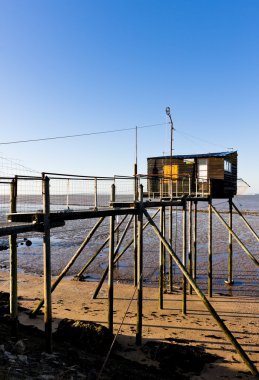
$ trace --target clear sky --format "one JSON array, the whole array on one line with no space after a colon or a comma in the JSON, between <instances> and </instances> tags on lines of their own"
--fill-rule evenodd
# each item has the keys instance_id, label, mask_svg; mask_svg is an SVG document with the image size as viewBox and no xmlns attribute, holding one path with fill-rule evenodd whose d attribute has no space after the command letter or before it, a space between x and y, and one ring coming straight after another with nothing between
<instances>
[{"instance_id":1,"label":"clear sky","mask_svg":"<svg viewBox=\"0 0 259 380\"><path fill-rule=\"evenodd\" d=\"M239 175L251 185L251 192L259 192L259 147L259 0L36 0L0 0L0 148L0 155L21 160L22 165L38 170L93 175L132 174L135 152L135 130L129 131L42 142L4 145L3 142L87 133L149 125L166 122L165 107L170 105L174 124L174 153L179 154L218 152L233 148L239 152ZM138 134L139 172L146 173L146 157L170 153L170 130L168 124L155 127L139 129Z\"/></svg>"}]
</instances>

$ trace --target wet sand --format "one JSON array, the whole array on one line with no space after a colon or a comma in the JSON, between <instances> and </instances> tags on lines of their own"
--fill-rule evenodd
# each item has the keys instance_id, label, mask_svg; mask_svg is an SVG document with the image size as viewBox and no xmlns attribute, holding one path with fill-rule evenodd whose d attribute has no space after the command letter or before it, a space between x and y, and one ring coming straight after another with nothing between
<instances>
[{"instance_id":1,"label":"wet sand","mask_svg":"<svg viewBox=\"0 0 259 380\"><path fill-rule=\"evenodd\" d=\"M158 310L158 288L159 242L150 226L144 233L144 290L143 343L151 339L168 341L187 340L190 344L203 346L208 352L222 356L217 362L208 365L197 379L237 378L252 379L247 368L236 353L196 295L187 296L187 316L181 314L181 276L179 268L173 267L174 281L174 294L165 294L164 310ZM213 296L212 303L216 310L259 369L259 269L235 240L233 244L233 266L234 286L226 286L224 282L227 278L228 242L228 233L214 214L213 217ZM73 276L77 274L96 251L107 237L109 229L108 221L105 221L68 273L68 277L63 280L53 294L53 306L54 328L62 318L83 319L107 325L107 285L105 284L97 300L92 300L92 295L99 279L108 262L108 247L104 248L85 273L87 282L72 281ZM115 284L114 319L115 334L125 317L117 338L121 345L119 354L145 364L147 359L142 355L141 351L135 344L136 312L136 295L132 286L133 272L133 251L131 247L123 256L114 272ZM32 310L43 295L43 279L42 234L19 235L18 246L18 263L19 277L18 292L21 305ZM71 222L67 222L65 226L51 230L52 279L65 267L97 220L78 220ZM197 283L202 290L207 291L207 226L208 216L204 211L198 214L197 257ZM258 261L259 243L236 214L234 215L233 228ZM181 212L174 211L173 218L174 248L180 259L182 255L182 219ZM0 262L0 291L9 291L9 251L1 251ZM259 197L247 197L244 210L257 210ZM259 216L247 214L246 218L255 231L259 231ZM32 325L32 320L22 312L19 318L21 322ZM43 328L43 319L42 315L33 321L39 328ZM131 228L123 244L122 248L132 239L133 229ZM227 202L222 202L216 207L227 210ZM31 239L31 247L25 244L24 238ZM124 232L122 227L116 239ZM203 208L206 211L207 205L205 201ZM159 226L159 217L155 220ZM226 221L228 216L224 214ZM129 306L126 316L125 312Z\"/></svg>"},{"instance_id":2,"label":"wet sand","mask_svg":"<svg viewBox=\"0 0 259 380\"><path fill-rule=\"evenodd\" d=\"M213 219L213 244L212 248L213 264L214 287L217 292L236 295L245 293L249 290L250 295L258 296L259 274L259 269L244 251L240 245L233 238L233 274L236 286L232 289L226 288L223 281L227 279L228 263L228 232L214 214ZM97 220L79 220L67 223L64 227L51 230L52 275L58 275L67 264L89 232L96 221ZM31 233L18 236L18 270L21 272L41 275L43 273L42 234ZM144 246L143 259L144 281L151 285L156 285L158 281L159 269L159 242L150 226L144 230ZM198 216L197 252L197 281L200 287L206 290L207 275L208 239L208 215L201 212ZM102 245L109 233L109 222L105 220L73 265L67 274L72 277L77 274ZM259 243L236 214L233 221L233 229L255 258L259 261ZM133 247L131 246L122 256L114 273L115 280L129 282L133 280ZM101 276L108 263L108 244L102 250L84 273L90 279L97 281ZM173 217L173 247L180 259L182 258L182 213L175 211ZM9 250L3 250L0 255L0 268L9 270ZM248 215L247 219L255 231L259 231L259 217ZM129 230L122 244L120 251L133 239L133 225ZM174 264L173 269L175 285L180 286L181 280L180 270ZM127 220L116 235L117 240L123 233ZM24 238L30 240L32 244L28 247ZM4 244L8 246L8 239L4 239ZM159 226L159 215L155 220ZM190 251L188 245L186 253ZM168 224L166 228L168 235ZM228 215L223 215L227 219Z\"/></svg>"},{"instance_id":3,"label":"wet sand","mask_svg":"<svg viewBox=\"0 0 259 380\"><path fill-rule=\"evenodd\" d=\"M179 289L172 294L165 294L164 309L159 311L158 304L158 290L154 287L144 287L143 322L143 343L149 340L165 340L173 342L188 340L187 344L197 345L205 348L207 352L218 355L222 357L214 363L208 364L199 376L193 376L192 379L215 379L219 378L236 379L253 379L244 363L220 330L218 326L200 300L196 295L188 295L187 300L187 313L185 317L181 312L181 294ZM105 284L96 300L92 300L92 295L97 284L93 282L80 282L65 278L54 291L52 300L53 318L54 329L62 318L71 318L92 321L107 325L107 285ZM259 299L248 295L230 296L221 296L215 295L211 300L214 307L226 324L258 368L259 368ZM119 354L141 363L149 364L139 348L135 345L136 313L136 294L132 285L115 282L114 287L114 333L119 330L117 339L120 344ZM25 274L19 274L18 291L20 305L32 310L42 296L43 288L43 277ZM43 315L38 316L35 320L29 319L28 315L20 312L19 319L24 324L34 324L43 330ZM0 272L0 283L1 291L9 292L9 277L7 272Z\"/></svg>"}]
</instances>

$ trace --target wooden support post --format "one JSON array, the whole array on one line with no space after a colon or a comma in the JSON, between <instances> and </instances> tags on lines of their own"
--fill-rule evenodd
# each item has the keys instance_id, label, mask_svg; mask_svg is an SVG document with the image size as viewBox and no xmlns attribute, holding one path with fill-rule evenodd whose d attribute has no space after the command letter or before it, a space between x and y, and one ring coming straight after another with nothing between
<instances>
[{"instance_id":1,"label":"wooden support post","mask_svg":"<svg viewBox=\"0 0 259 380\"><path fill-rule=\"evenodd\" d=\"M166 289L167 281L167 268L166 255L166 251L164 247L163 248L163 274L164 286L164 290ZM163 225L164 237L165 237L167 233L166 228L166 207L164 207L163 220Z\"/></svg>"},{"instance_id":2,"label":"wooden support post","mask_svg":"<svg viewBox=\"0 0 259 380\"><path fill-rule=\"evenodd\" d=\"M231 233L229 232L228 251L228 279L224 282L228 285L233 285L234 282L233 279L233 238ZM229 201L229 226L230 230L232 230L233 222L233 214L232 199L230 196Z\"/></svg>"},{"instance_id":3,"label":"wooden support post","mask_svg":"<svg viewBox=\"0 0 259 380\"><path fill-rule=\"evenodd\" d=\"M137 170L137 165L135 162L134 167L134 198L135 202L138 201L138 178L137 174L138 168Z\"/></svg>"},{"instance_id":4,"label":"wooden support post","mask_svg":"<svg viewBox=\"0 0 259 380\"><path fill-rule=\"evenodd\" d=\"M193 263L192 242L192 227L193 229L192 222L192 201L190 201L189 203L189 207L188 211L189 211L188 217L189 215L188 232L189 241L188 250L188 269L191 276L193 272ZM189 285L189 294L192 294L192 288L190 282Z\"/></svg>"},{"instance_id":5,"label":"wooden support post","mask_svg":"<svg viewBox=\"0 0 259 380\"><path fill-rule=\"evenodd\" d=\"M134 218L133 238L133 243L134 243L133 247L134 263L134 286L137 287L138 280L137 275L137 246L138 226L138 215L135 215ZM134 189L135 195L134 193L135 204L138 200L138 190L137 171L137 164L135 164L134 167L134 181L135 179L134 185L135 185Z\"/></svg>"},{"instance_id":6,"label":"wooden support post","mask_svg":"<svg viewBox=\"0 0 259 380\"><path fill-rule=\"evenodd\" d=\"M9 241L10 263L10 314L12 321L12 333L17 337L18 317L18 309L17 286L17 234L13 234L9 236ZM10 213L16 213L17 209L16 210L17 204L16 206L17 196L17 178L15 177L12 181L10 185Z\"/></svg>"},{"instance_id":7,"label":"wooden support post","mask_svg":"<svg viewBox=\"0 0 259 380\"><path fill-rule=\"evenodd\" d=\"M183 233L182 254L182 263L185 268L186 268L186 252L187 232L186 213L186 200L184 200L183 203L183 219L182 223ZM186 278L183 274L182 283L182 313L185 314L186 314L186 308L187 310L186 303L187 299L186 294Z\"/></svg>"},{"instance_id":8,"label":"wooden support post","mask_svg":"<svg viewBox=\"0 0 259 380\"><path fill-rule=\"evenodd\" d=\"M46 351L51 354L52 350L52 316L51 293L51 259L50 236L50 219L49 221L50 208L49 180L48 176L43 176L42 182L43 186L43 202L44 224L43 244L44 270L44 306L45 304L44 313L45 332L46 338Z\"/></svg>"},{"instance_id":9,"label":"wooden support post","mask_svg":"<svg viewBox=\"0 0 259 380\"><path fill-rule=\"evenodd\" d=\"M242 248L250 258L255 264L255 265L259 266L259 262L252 254L244 244L238 237L234 232L232 229L230 229L228 225L222 217L215 208L216 207L212 206L211 205L212 209L217 216L221 222L231 234Z\"/></svg>"},{"instance_id":10,"label":"wooden support post","mask_svg":"<svg viewBox=\"0 0 259 380\"><path fill-rule=\"evenodd\" d=\"M119 261L115 259L117 254L118 254L120 248L127 233L131 225L134 215L131 215L127 224L119 240L116 245L116 247L114 253L114 264L115 264Z\"/></svg>"},{"instance_id":11,"label":"wooden support post","mask_svg":"<svg viewBox=\"0 0 259 380\"><path fill-rule=\"evenodd\" d=\"M101 279L93 295L93 299L96 299L102 286L105 279L107 275L108 271L108 266L105 271L104 271ZM114 264L118 263L117 262L121 257L129 248L132 244L133 244L134 240L133 238L123 249L118 256L116 256L114 260ZM147 222L143 227L143 232L145 229L149 224L149 222ZM154 219L157 214L158 214L159 210L159 208L153 216ZM117 246L115 250L115 255L116 255L118 251ZM137 278L137 272L136 274L136 280ZM137 263L137 260L136 261Z\"/></svg>"},{"instance_id":12,"label":"wooden support post","mask_svg":"<svg viewBox=\"0 0 259 380\"><path fill-rule=\"evenodd\" d=\"M137 249L138 237L137 239L138 233L138 217L136 214L134 217L134 226L133 231L134 237L133 235L134 245L133 251L134 257L134 286L137 287L138 280L137 275L137 253L138 247Z\"/></svg>"},{"instance_id":13,"label":"wooden support post","mask_svg":"<svg viewBox=\"0 0 259 380\"><path fill-rule=\"evenodd\" d=\"M113 264L115 265L118 261L118 256L116 257L117 254L121 245L130 226L132 221L133 216L131 216L129 222L128 222L122 235L120 240L117 245L114 251L113 258ZM103 273L103 274L95 291L93 295L93 299L96 299L103 284L108 273L109 269L109 264L108 266Z\"/></svg>"},{"instance_id":14,"label":"wooden support post","mask_svg":"<svg viewBox=\"0 0 259 380\"><path fill-rule=\"evenodd\" d=\"M233 202L233 199L231 199L231 203L232 207L236 210L238 214L241 218L248 228L252 233L257 240L258 242L259 240L259 236L257 234L245 218L237 207Z\"/></svg>"},{"instance_id":15,"label":"wooden support post","mask_svg":"<svg viewBox=\"0 0 259 380\"><path fill-rule=\"evenodd\" d=\"M231 234L233 236L240 246L241 247L242 247L245 252L255 264L255 265L259 266L259 262L252 254L249 250L239 238L231 228L229 228L229 226L218 212L213 205L212 207L211 205L212 209L217 216L221 222Z\"/></svg>"},{"instance_id":16,"label":"wooden support post","mask_svg":"<svg viewBox=\"0 0 259 380\"><path fill-rule=\"evenodd\" d=\"M171 177L170 184L170 197L172 200L173 196L173 181Z\"/></svg>"},{"instance_id":17,"label":"wooden support post","mask_svg":"<svg viewBox=\"0 0 259 380\"><path fill-rule=\"evenodd\" d=\"M110 229L109 233L110 237L109 252L109 259L108 280L108 328L112 334L113 332L113 281L114 251L114 232L115 218L113 214L111 217L110 215ZM113 183L111 193L111 202L115 202L115 186Z\"/></svg>"},{"instance_id":18,"label":"wooden support post","mask_svg":"<svg viewBox=\"0 0 259 380\"><path fill-rule=\"evenodd\" d=\"M208 296L211 297L212 297L212 283L213 279L212 268L212 207L211 202L212 204L211 197L208 202Z\"/></svg>"},{"instance_id":19,"label":"wooden support post","mask_svg":"<svg viewBox=\"0 0 259 380\"><path fill-rule=\"evenodd\" d=\"M163 302L164 282L164 247L162 243L160 242L159 262L159 308L162 309L163 309ZM160 230L163 236L164 236L164 206L160 207Z\"/></svg>"},{"instance_id":20,"label":"wooden support post","mask_svg":"<svg viewBox=\"0 0 259 380\"><path fill-rule=\"evenodd\" d=\"M143 303L143 205L142 207L143 199L143 185L140 185L139 188L140 201L140 205L138 219L138 260L137 259L138 264L138 268L137 299L137 315L136 336L136 344L141 346L142 338L142 325Z\"/></svg>"},{"instance_id":21,"label":"wooden support post","mask_svg":"<svg viewBox=\"0 0 259 380\"><path fill-rule=\"evenodd\" d=\"M109 237L108 237L101 246L95 253L84 266L77 274L75 277L76 278L80 278L83 274L85 271L94 260L97 256L105 247L109 241ZM116 225L115 232L120 227L127 217L127 215L126 214L117 226Z\"/></svg>"},{"instance_id":22,"label":"wooden support post","mask_svg":"<svg viewBox=\"0 0 259 380\"><path fill-rule=\"evenodd\" d=\"M254 376L258 376L259 373L256 367L228 328L218 314L204 294L200 289L195 281L192 277L188 272L183 264L177 256L168 242L164 238L154 222L146 210L144 208L143 212L147 219L150 223L160 240L165 246L168 251L172 256L175 262L183 274L186 278L191 284L196 293L202 301L205 306L220 328L221 328L229 342L230 342L240 356L251 372Z\"/></svg>"},{"instance_id":23,"label":"wooden support post","mask_svg":"<svg viewBox=\"0 0 259 380\"><path fill-rule=\"evenodd\" d=\"M70 181L71 180L67 179L67 192L66 203L66 207L68 211L69 209L69 200L70 186Z\"/></svg>"},{"instance_id":24,"label":"wooden support post","mask_svg":"<svg viewBox=\"0 0 259 380\"><path fill-rule=\"evenodd\" d=\"M172 232L173 226L173 210L172 206L169 206L169 221L168 232L169 242L172 248L173 240L173 230ZM173 260L171 255L169 255L169 292L172 292L173 290Z\"/></svg>"},{"instance_id":25,"label":"wooden support post","mask_svg":"<svg viewBox=\"0 0 259 380\"><path fill-rule=\"evenodd\" d=\"M94 181L94 206L96 211L98 208L98 197L97 192L98 194L97 183L97 179L95 176Z\"/></svg>"},{"instance_id":26,"label":"wooden support post","mask_svg":"<svg viewBox=\"0 0 259 380\"><path fill-rule=\"evenodd\" d=\"M194 204L194 208L193 233L193 278L196 279L197 275L197 201L195 201Z\"/></svg>"},{"instance_id":27,"label":"wooden support post","mask_svg":"<svg viewBox=\"0 0 259 380\"><path fill-rule=\"evenodd\" d=\"M120 239L120 229L116 227L119 225L119 215L116 215L116 223L114 232L116 233L116 245L117 245Z\"/></svg>"},{"instance_id":28,"label":"wooden support post","mask_svg":"<svg viewBox=\"0 0 259 380\"><path fill-rule=\"evenodd\" d=\"M92 237L105 218L106 217L101 217L97 222L83 242L79 248L66 266L59 275L54 282L51 287L51 292L53 292L57 286L72 266ZM39 310L40 310L44 303L44 299L41 299L39 303L35 309L31 312L30 316L31 318L35 317Z\"/></svg>"},{"instance_id":29,"label":"wooden support post","mask_svg":"<svg viewBox=\"0 0 259 380\"><path fill-rule=\"evenodd\" d=\"M133 241L134 243L133 238L123 249L117 257L116 257L114 262L116 263L120 258L128 249L133 243ZM160 210L158 209L152 217L153 220L159 212ZM147 222L143 227L143 232L149 224L149 222ZM137 276L136 277L137 279Z\"/></svg>"}]
</instances>

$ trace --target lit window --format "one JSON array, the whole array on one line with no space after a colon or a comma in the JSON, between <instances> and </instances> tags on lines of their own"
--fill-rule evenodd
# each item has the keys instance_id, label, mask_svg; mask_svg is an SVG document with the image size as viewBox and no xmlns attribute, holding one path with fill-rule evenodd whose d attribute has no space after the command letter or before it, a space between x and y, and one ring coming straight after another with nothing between
<instances>
[{"instance_id":1,"label":"lit window","mask_svg":"<svg viewBox=\"0 0 259 380\"><path fill-rule=\"evenodd\" d=\"M225 160L224 163L224 170L228 172L232 172L232 165L229 161Z\"/></svg>"}]
</instances>

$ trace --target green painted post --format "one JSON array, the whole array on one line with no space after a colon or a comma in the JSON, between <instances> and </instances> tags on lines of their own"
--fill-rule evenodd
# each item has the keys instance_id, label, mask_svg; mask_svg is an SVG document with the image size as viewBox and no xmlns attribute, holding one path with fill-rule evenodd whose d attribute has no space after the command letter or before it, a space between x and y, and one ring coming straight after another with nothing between
<instances>
[{"instance_id":1,"label":"green painted post","mask_svg":"<svg viewBox=\"0 0 259 380\"><path fill-rule=\"evenodd\" d=\"M193 267L192 256L193 255L192 250L192 227L193 229L192 222L192 201L189 201L189 206L188 210L189 214L188 215L189 219L188 230L189 243L188 248L188 269L190 274L192 275L193 271ZM192 288L190 282L189 285L189 294L192 294Z\"/></svg>"},{"instance_id":2,"label":"green painted post","mask_svg":"<svg viewBox=\"0 0 259 380\"><path fill-rule=\"evenodd\" d=\"M186 251L187 233L187 229L186 210L186 202L184 199L183 206L183 219L182 224L183 234L182 253L182 263L185 268L186 268ZM182 283L182 312L185 316L187 308L186 302L187 303L186 289L187 285L186 282L186 278L183 274Z\"/></svg>"},{"instance_id":3,"label":"green painted post","mask_svg":"<svg viewBox=\"0 0 259 380\"><path fill-rule=\"evenodd\" d=\"M212 209L211 202L212 204L211 197L208 202L208 296L211 297L212 297L212 283L213 279L212 268Z\"/></svg>"},{"instance_id":4,"label":"green painted post","mask_svg":"<svg viewBox=\"0 0 259 380\"><path fill-rule=\"evenodd\" d=\"M167 253L163 245L163 281L164 285L163 286L165 291L167 284L167 268L166 255ZM164 237L167 233L166 228L166 207L164 207L163 224Z\"/></svg>"},{"instance_id":5,"label":"green painted post","mask_svg":"<svg viewBox=\"0 0 259 380\"><path fill-rule=\"evenodd\" d=\"M50 234L50 221L49 217L50 213L50 204L49 183L49 179L47 176L43 176L42 180L43 184L43 202L44 224L43 244L44 270L44 321L45 325L46 347L46 351L50 354L52 351L52 316L51 293L51 257Z\"/></svg>"},{"instance_id":6,"label":"green painted post","mask_svg":"<svg viewBox=\"0 0 259 380\"><path fill-rule=\"evenodd\" d=\"M234 281L233 280L233 238L231 233L229 232L228 251L228 278L226 282L227 285L233 285ZM230 196L229 201L229 226L230 230L232 230L233 224L233 214L232 199Z\"/></svg>"},{"instance_id":7,"label":"green painted post","mask_svg":"<svg viewBox=\"0 0 259 380\"><path fill-rule=\"evenodd\" d=\"M133 236L133 245L134 263L134 286L137 287L138 280L137 276L137 253L138 247L137 249L138 240L137 235L138 237L138 215L135 215L134 218Z\"/></svg>"},{"instance_id":8,"label":"green painted post","mask_svg":"<svg viewBox=\"0 0 259 380\"><path fill-rule=\"evenodd\" d=\"M113 287L113 278L114 256L114 234L115 220L115 216L113 215L111 216L110 217L110 226L109 233L110 237L109 244L109 257L108 278L108 329L109 329L112 334L113 332L113 297L114 290ZM114 184L110 187L112 187L111 194L111 202L115 202L115 186Z\"/></svg>"},{"instance_id":9,"label":"green painted post","mask_svg":"<svg viewBox=\"0 0 259 380\"><path fill-rule=\"evenodd\" d=\"M138 272L137 274L138 268L137 262L138 250L137 246L138 242L138 215L135 215L134 218L133 237L133 247L134 267L134 286L137 287L138 279ZM134 198L135 204L137 204L138 198L138 184L137 169L137 165L135 162L134 169Z\"/></svg>"},{"instance_id":10,"label":"green painted post","mask_svg":"<svg viewBox=\"0 0 259 380\"><path fill-rule=\"evenodd\" d=\"M139 187L140 205L138 219L138 256L137 262L138 264L138 272L137 295L137 315L136 336L136 344L141 346L142 338L142 327L143 305L143 205L142 207L143 199L143 185L140 185Z\"/></svg>"},{"instance_id":11,"label":"green painted post","mask_svg":"<svg viewBox=\"0 0 259 380\"><path fill-rule=\"evenodd\" d=\"M18 319L18 310L17 277L17 234L13 234L9 236L9 241L10 263L10 301L9 299L10 305L10 314L12 321L12 333L17 337ZM10 185L10 213L17 213L17 176L12 181Z\"/></svg>"},{"instance_id":12,"label":"green painted post","mask_svg":"<svg viewBox=\"0 0 259 380\"><path fill-rule=\"evenodd\" d=\"M169 206L169 230L168 232L169 242L172 247L173 241L173 230L172 232L173 226L173 210L172 206ZM173 290L173 260L171 255L169 255L169 291L172 292Z\"/></svg>"},{"instance_id":13,"label":"green painted post","mask_svg":"<svg viewBox=\"0 0 259 380\"><path fill-rule=\"evenodd\" d=\"M197 275L197 201L195 201L194 204L194 208L193 233L193 278L196 279Z\"/></svg>"},{"instance_id":14,"label":"green painted post","mask_svg":"<svg viewBox=\"0 0 259 380\"><path fill-rule=\"evenodd\" d=\"M163 301L164 283L164 247L162 243L160 242L159 262L159 309L163 309ZM163 236L164 236L164 206L160 207L160 229Z\"/></svg>"}]
</instances>

